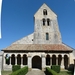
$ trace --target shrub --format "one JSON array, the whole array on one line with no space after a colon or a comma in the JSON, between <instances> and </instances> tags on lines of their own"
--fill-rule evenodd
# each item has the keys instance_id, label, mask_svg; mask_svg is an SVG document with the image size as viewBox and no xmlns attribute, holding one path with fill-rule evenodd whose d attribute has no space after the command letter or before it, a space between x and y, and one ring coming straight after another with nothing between
<instances>
[{"instance_id":1,"label":"shrub","mask_svg":"<svg viewBox=\"0 0 75 75\"><path fill-rule=\"evenodd\" d=\"M51 69L58 73L60 72L60 65L53 65L52 64Z\"/></svg>"},{"instance_id":2,"label":"shrub","mask_svg":"<svg viewBox=\"0 0 75 75\"><path fill-rule=\"evenodd\" d=\"M12 69L13 72L18 70L22 68L21 67L20 65L14 65L13 64Z\"/></svg>"},{"instance_id":3,"label":"shrub","mask_svg":"<svg viewBox=\"0 0 75 75\"><path fill-rule=\"evenodd\" d=\"M46 69L46 75L59 75L57 73L48 67Z\"/></svg>"},{"instance_id":4,"label":"shrub","mask_svg":"<svg viewBox=\"0 0 75 75\"><path fill-rule=\"evenodd\" d=\"M25 68L22 68L10 74L11 75L25 75L28 71L28 67L23 67Z\"/></svg>"}]
</instances>

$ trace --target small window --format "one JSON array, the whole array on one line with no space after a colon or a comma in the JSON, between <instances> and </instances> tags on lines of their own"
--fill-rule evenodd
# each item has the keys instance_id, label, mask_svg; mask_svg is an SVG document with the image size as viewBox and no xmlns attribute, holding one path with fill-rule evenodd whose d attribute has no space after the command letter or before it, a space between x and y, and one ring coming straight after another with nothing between
<instances>
[{"instance_id":1,"label":"small window","mask_svg":"<svg viewBox=\"0 0 75 75\"><path fill-rule=\"evenodd\" d=\"M23 65L27 65L27 60L28 62L27 55L24 54L23 57Z\"/></svg>"},{"instance_id":2,"label":"small window","mask_svg":"<svg viewBox=\"0 0 75 75\"><path fill-rule=\"evenodd\" d=\"M50 19L47 19L47 24L49 27L50 23Z\"/></svg>"},{"instance_id":3,"label":"small window","mask_svg":"<svg viewBox=\"0 0 75 75\"><path fill-rule=\"evenodd\" d=\"M43 25L45 25L46 20L44 18L43 21Z\"/></svg>"},{"instance_id":4,"label":"small window","mask_svg":"<svg viewBox=\"0 0 75 75\"><path fill-rule=\"evenodd\" d=\"M9 65L10 63L10 58L8 54L6 54L5 61L6 59L6 64Z\"/></svg>"},{"instance_id":5,"label":"small window","mask_svg":"<svg viewBox=\"0 0 75 75\"><path fill-rule=\"evenodd\" d=\"M50 55L47 55L46 58L46 65L50 65Z\"/></svg>"},{"instance_id":6,"label":"small window","mask_svg":"<svg viewBox=\"0 0 75 75\"><path fill-rule=\"evenodd\" d=\"M43 11L43 15L47 15L47 10L45 8Z\"/></svg>"},{"instance_id":7,"label":"small window","mask_svg":"<svg viewBox=\"0 0 75 75\"><path fill-rule=\"evenodd\" d=\"M46 33L46 40L49 40L49 35L50 34Z\"/></svg>"}]
</instances>

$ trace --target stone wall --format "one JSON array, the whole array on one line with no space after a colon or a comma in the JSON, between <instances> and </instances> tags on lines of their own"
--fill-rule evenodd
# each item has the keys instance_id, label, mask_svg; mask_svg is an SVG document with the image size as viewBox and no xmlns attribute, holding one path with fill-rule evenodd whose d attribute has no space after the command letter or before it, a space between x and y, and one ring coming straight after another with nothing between
<instances>
[{"instance_id":1,"label":"stone wall","mask_svg":"<svg viewBox=\"0 0 75 75\"><path fill-rule=\"evenodd\" d=\"M33 37L34 33L33 33L29 35L13 43L14 44L33 44Z\"/></svg>"},{"instance_id":2,"label":"stone wall","mask_svg":"<svg viewBox=\"0 0 75 75\"><path fill-rule=\"evenodd\" d=\"M75 52L75 51L74 49L72 53L71 52L69 58L70 56L70 64L74 64Z\"/></svg>"},{"instance_id":3,"label":"stone wall","mask_svg":"<svg viewBox=\"0 0 75 75\"><path fill-rule=\"evenodd\" d=\"M4 52L0 51L0 65L1 71L3 68L3 53Z\"/></svg>"},{"instance_id":4,"label":"stone wall","mask_svg":"<svg viewBox=\"0 0 75 75\"><path fill-rule=\"evenodd\" d=\"M27 55L28 60L28 64L27 64L30 70L31 68L32 70L32 61L33 57L38 56L42 59L42 63L41 61L42 65L42 71L45 67L49 67L46 65L46 55L49 55L50 57L50 63L52 63L52 55L55 55L57 59L59 54L60 55L61 55L63 59L65 54L66 55L67 55L69 59L70 57L68 53L52 53L38 52L29 52L27 53L23 52L25 53L4 53L4 59L3 66L3 70L12 70L12 65L11 64L7 65L5 62L5 58L6 54L9 54L11 58L11 55L14 54L16 58L18 56L16 55L20 54L22 59L24 54ZM64 68L64 58L61 63L61 68ZM22 67L26 65L21 64L21 68ZM15 61L15 63L17 63L17 59ZM58 61L58 59L55 60ZM58 64L58 62L55 63ZM22 62L22 61L21 60L21 62ZM70 62L70 61L69 60L69 62ZM50 65L49 66L50 68Z\"/></svg>"},{"instance_id":5,"label":"stone wall","mask_svg":"<svg viewBox=\"0 0 75 75\"><path fill-rule=\"evenodd\" d=\"M57 44L62 43L61 36L59 29L58 23L57 20L57 15L45 4L44 3L36 13L34 16L35 21L34 19L35 23L34 21L35 24L34 33L34 44ZM48 14L47 15L43 15L43 10L46 9ZM49 40L46 40L46 33L49 33ZM50 19L50 24L48 27L47 23L47 19ZM43 18L46 20L44 27L43 25Z\"/></svg>"}]
</instances>

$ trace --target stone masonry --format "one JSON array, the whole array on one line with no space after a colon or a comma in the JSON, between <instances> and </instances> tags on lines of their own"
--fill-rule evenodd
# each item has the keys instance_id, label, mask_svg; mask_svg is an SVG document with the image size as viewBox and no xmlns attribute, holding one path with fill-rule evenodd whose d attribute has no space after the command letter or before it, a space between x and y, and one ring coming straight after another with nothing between
<instances>
[{"instance_id":1,"label":"stone masonry","mask_svg":"<svg viewBox=\"0 0 75 75\"><path fill-rule=\"evenodd\" d=\"M35 14L34 16L35 22L34 36L34 44L58 44L62 43L61 36L58 25L57 19L57 15L45 4L43 4L40 8ZM45 20L50 19L50 26L47 25L47 21L45 26L44 27L42 21L43 17ZM47 15L43 15L43 10L46 9L47 9L47 13L49 13ZM46 40L46 33L49 33L49 40Z\"/></svg>"},{"instance_id":2,"label":"stone masonry","mask_svg":"<svg viewBox=\"0 0 75 75\"><path fill-rule=\"evenodd\" d=\"M59 28L57 19L57 15L44 3L36 13L35 12L34 19L34 32L31 34L27 36L26 36L19 40L13 43L8 47L2 50L4 51L3 58L3 62L2 67L3 65L3 70L12 70L12 66L13 64L16 65L18 64L18 61L20 63L21 67L28 66L29 70L33 69L34 68L38 68L44 71L46 67L51 67L51 65L60 65L61 69L66 69L68 68L70 64L74 64L74 59L73 61L75 51L73 51L74 49L67 45L63 43L62 44L61 34ZM8 54L10 56L9 63L6 63L6 59L5 59ZM47 12L47 15L44 15L43 10L44 12L44 8ZM2 59L2 55L0 55L0 59ZM18 60L18 58L20 59L22 60ZM44 22L45 22L45 26L44 23ZM42 21L44 20L46 21ZM49 26L48 24L49 22ZM13 62L15 63L12 63Z\"/></svg>"}]
</instances>

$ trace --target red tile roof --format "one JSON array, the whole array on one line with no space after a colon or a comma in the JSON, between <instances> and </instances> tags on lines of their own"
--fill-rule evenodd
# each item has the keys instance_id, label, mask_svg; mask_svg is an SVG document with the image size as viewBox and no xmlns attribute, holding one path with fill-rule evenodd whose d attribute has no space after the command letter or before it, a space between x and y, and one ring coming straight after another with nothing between
<instances>
[{"instance_id":1,"label":"red tile roof","mask_svg":"<svg viewBox=\"0 0 75 75\"><path fill-rule=\"evenodd\" d=\"M8 50L25 50L28 51L26 50L31 51L72 51L73 49L68 46L64 44L12 44L12 45L2 50L5 50L3 51Z\"/></svg>"}]
</instances>

